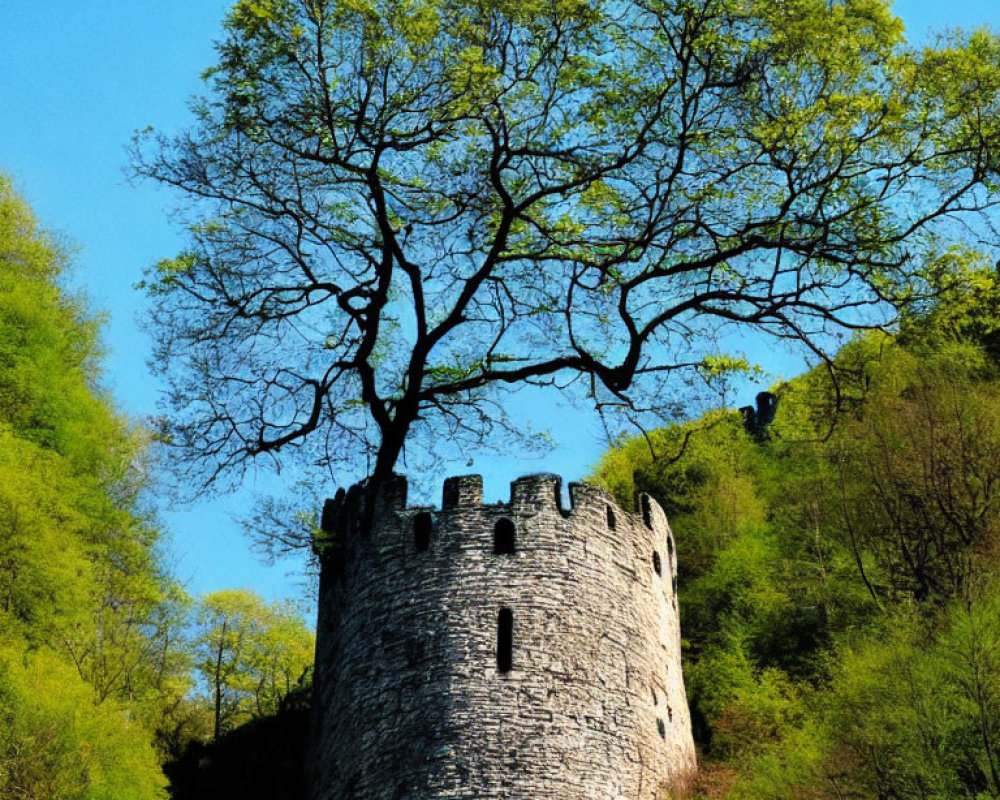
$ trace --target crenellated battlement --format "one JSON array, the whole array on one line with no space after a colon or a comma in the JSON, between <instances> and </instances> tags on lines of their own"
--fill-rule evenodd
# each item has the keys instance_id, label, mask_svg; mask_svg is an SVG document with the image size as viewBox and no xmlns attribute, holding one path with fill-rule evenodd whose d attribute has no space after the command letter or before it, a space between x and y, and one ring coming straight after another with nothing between
<instances>
[{"instance_id":1,"label":"crenellated battlement","mask_svg":"<svg viewBox=\"0 0 1000 800\"><path fill-rule=\"evenodd\" d=\"M560 476L538 473L513 480L507 502L484 503L481 475L457 476L444 481L440 507L407 505L407 480L398 475L371 497L363 487L342 491L325 504L322 516L320 610L317 633L316 693L319 737L314 757L321 800L434 800L447 797L518 800L652 800L662 789L679 787L694 768L694 755L681 671L674 541L666 517L654 499L642 494L636 513L625 511L599 486L571 482L568 507L563 503Z\"/></svg>"},{"instance_id":2,"label":"crenellated battlement","mask_svg":"<svg viewBox=\"0 0 1000 800\"><path fill-rule=\"evenodd\" d=\"M540 507L554 507L567 518L578 505L596 503L617 505L601 488L590 484L574 482L569 484L570 508L563 509L561 488L563 480L560 476L548 473L521 476L511 483L510 498L506 503L489 504L489 508L501 507L518 508L533 505ZM437 507L407 507L408 483L405 477L398 475L381 486L375 500L376 514L401 513L412 510L427 511L439 513L484 506L482 476L478 474L448 477L443 484L441 506ZM340 489L334 498L328 499L324 505L321 528L329 533L340 532L347 517L355 518L363 514L368 500L362 487L356 486L346 490Z\"/></svg>"},{"instance_id":3,"label":"crenellated battlement","mask_svg":"<svg viewBox=\"0 0 1000 800\"><path fill-rule=\"evenodd\" d=\"M373 544L386 545L386 536L406 536L406 524L424 526L414 536L430 536L427 547L417 546L420 551L427 549L437 534L450 532L469 534L469 526L455 524L456 519L479 519L482 523L502 517L517 519L557 514L568 523L567 533L572 537L574 520L581 520L588 533L593 534L594 518L603 516L608 531L616 531L619 521L638 530L640 522L649 532L650 547L666 546L672 563L673 546L670 528L662 509L649 495L640 494L638 505L642 511L633 513L622 509L607 492L593 484L574 482L569 483L569 507L564 507L562 492L563 479L556 474L540 473L519 477L510 484L509 500L491 504L484 503L482 475L476 474L451 477L444 480L440 507L407 505L408 483L405 477L398 475L380 487L374 500L359 486L339 490L335 497L325 502L320 526L326 538L316 542L317 555L344 554L353 550L350 542L371 539Z\"/></svg>"}]
</instances>

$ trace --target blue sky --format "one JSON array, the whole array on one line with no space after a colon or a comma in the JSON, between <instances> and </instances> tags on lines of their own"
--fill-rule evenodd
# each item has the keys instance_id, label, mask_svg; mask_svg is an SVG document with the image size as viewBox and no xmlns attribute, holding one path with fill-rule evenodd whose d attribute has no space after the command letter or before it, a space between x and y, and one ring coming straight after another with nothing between
<instances>
[{"instance_id":1,"label":"blue sky","mask_svg":"<svg viewBox=\"0 0 1000 800\"><path fill-rule=\"evenodd\" d=\"M69 0L5 0L0 6L0 168L11 176L45 225L76 245L75 271L70 284L87 292L95 309L107 313L105 382L124 411L139 418L156 412L157 385L145 365L151 347L139 324L146 310L143 297L132 289L144 267L179 250L181 238L166 216L172 198L149 184L130 186L126 178L126 147L134 130L150 125L165 132L178 131L189 121L187 99L201 90L199 75L213 60L212 43L228 3L217 0L103 0L94 4ZM301 582L285 566L265 567L250 550L233 518L248 508L255 488L183 509L163 509L173 569L193 593L245 585L271 598L301 596ZM542 461L528 462L516 457L480 459L470 468L463 463L448 472L483 471L489 501L507 496L507 483L522 472L553 471L571 480L583 476L605 447L596 420L555 407L539 423L548 426L560 446ZM920 43L933 29L986 25L1000 30L999 0L898 0L893 8L907 23L908 39ZM783 356L778 363L786 372L795 371L796 360Z\"/></svg>"}]
</instances>

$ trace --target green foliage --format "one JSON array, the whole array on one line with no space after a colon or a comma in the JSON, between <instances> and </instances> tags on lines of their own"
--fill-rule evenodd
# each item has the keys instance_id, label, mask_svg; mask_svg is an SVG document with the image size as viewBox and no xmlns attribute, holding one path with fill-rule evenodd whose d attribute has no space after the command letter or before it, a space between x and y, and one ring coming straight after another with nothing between
<instances>
[{"instance_id":1,"label":"green foliage","mask_svg":"<svg viewBox=\"0 0 1000 800\"><path fill-rule=\"evenodd\" d=\"M665 506L677 533L685 675L702 755L717 764L705 780L734 771L726 798L897 800L1000 797L1000 657L1000 497L1000 376L995 356L998 273L975 253L955 250L928 260L925 274L936 300L907 308L898 337L873 332L846 343L832 363L775 388L781 402L767 438L749 439L736 413L723 411L624 443L603 458L596 476L620 496L648 490Z\"/></svg>"},{"instance_id":2,"label":"green foliage","mask_svg":"<svg viewBox=\"0 0 1000 800\"><path fill-rule=\"evenodd\" d=\"M92 686L83 680L63 654L50 649L20 653L0 648L0 796L36 800L149 800L166 797L164 777L147 728L132 718L126 706L111 700L95 706Z\"/></svg>"},{"instance_id":3,"label":"green foliage","mask_svg":"<svg viewBox=\"0 0 1000 800\"><path fill-rule=\"evenodd\" d=\"M202 598L199 607L195 641L197 670L214 704L214 738L253 718L275 714L286 696L309 681L315 647L313 635L291 604L284 602L269 604L253 592L240 589L215 592Z\"/></svg>"},{"instance_id":4,"label":"green foliage","mask_svg":"<svg viewBox=\"0 0 1000 800\"><path fill-rule=\"evenodd\" d=\"M942 656L965 637L953 637L958 631L945 630L936 635L905 619L888 629L880 641L844 652L830 690L828 711L842 744L856 767L853 779L867 786L867 796L878 797L887 783L897 797L953 798L971 795L963 771L977 783L983 775L975 766L976 738L977 708L968 705L970 698L957 681L969 677L959 650L943 660ZM980 677L995 683L996 674L985 674ZM967 770L973 769L980 775L974 778ZM1000 644L994 636L988 644Z\"/></svg>"},{"instance_id":5,"label":"green foliage","mask_svg":"<svg viewBox=\"0 0 1000 800\"><path fill-rule=\"evenodd\" d=\"M1000 740L1000 597L995 582L978 587L970 601L954 603L936 614L894 613L883 622L876 637L839 649L828 685L811 697L811 715L760 752L732 793L733 798L775 797L780 798L829 797L912 800L986 799L1000 797Z\"/></svg>"},{"instance_id":6,"label":"green foliage","mask_svg":"<svg viewBox=\"0 0 1000 800\"><path fill-rule=\"evenodd\" d=\"M995 551L1000 538L1000 499L995 488L1000 480L1000 407L997 402L1000 381L991 375L982 351L969 343L956 343L919 356L896 348L890 350L869 390L863 415L847 421L828 449L842 487L841 522L857 546L874 557L882 571L880 592L891 600L902 591L920 600L959 596L983 555Z\"/></svg>"},{"instance_id":7,"label":"green foliage","mask_svg":"<svg viewBox=\"0 0 1000 800\"><path fill-rule=\"evenodd\" d=\"M997 279L997 268L983 253L962 248L955 248L928 261L925 279L933 293L934 301L915 304L906 309L902 317L899 341L910 349L934 350L942 345L953 345L957 342L971 342L981 347L994 364L1000 365L1000 316L996 313L1000 305L1000 283Z\"/></svg>"},{"instance_id":8,"label":"green foliage","mask_svg":"<svg viewBox=\"0 0 1000 800\"><path fill-rule=\"evenodd\" d=\"M157 546L158 532L141 511L141 495L148 481L144 466L147 435L116 414L98 387L98 320L89 314L82 299L68 296L58 285L67 259L51 237L39 230L33 216L6 179L0 177L0 797L149 800L166 796L156 748L157 728L188 689L187 664L179 633L186 598L161 568Z\"/></svg>"}]
</instances>

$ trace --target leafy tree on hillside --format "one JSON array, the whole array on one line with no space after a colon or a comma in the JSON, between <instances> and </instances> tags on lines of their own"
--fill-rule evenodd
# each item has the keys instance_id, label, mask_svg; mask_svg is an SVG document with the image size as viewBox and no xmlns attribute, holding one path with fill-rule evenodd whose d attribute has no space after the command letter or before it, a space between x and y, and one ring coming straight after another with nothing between
<instances>
[{"instance_id":1,"label":"leafy tree on hillside","mask_svg":"<svg viewBox=\"0 0 1000 800\"><path fill-rule=\"evenodd\" d=\"M201 481L238 476L254 455L277 461L293 450L303 464L387 478L399 457L453 456L505 426L500 390L526 384L577 388L601 409L641 418L646 411L675 412L677 379L708 364L718 336L756 331L800 339L818 351L828 327L869 325L915 292L915 249L941 229L936 222L992 207L1000 136L1000 46L984 32L918 54L902 49L902 27L882 0L631 0L627 2L428 0L239 0L229 14L193 129L175 138L148 138L136 148L137 173L177 188L189 201L189 249L152 269L145 284L157 303L155 326L162 345L156 359L173 381L166 433Z\"/></svg>"},{"instance_id":2,"label":"leafy tree on hillside","mask_svg":"<svg viewBox=\"0 0 1000 800\"><path fill-rule=\"evenodd\" d=\"M859 419L847 421L831 449L841 495L840 520L854 547L871 554L881 568L880 577L884 585L871 588L890 602L900 591L920 600L961 596L985 558L994 559L1000 537L1000 380L984 378L983 354L953 345L934 355L915 356L893 348L887 355Z\"/></svg>"},{"instance_id":3,"label":"leafy tree on hillside","mask_svg":"<svg viewBox=\"0 0 1000 800\"><path fill-rule=\"evenodd\" d=\"M857 337L840 350L832 367L840 373L835 383L828 369L816 369L775 388L782 398L767 440L748 438L735 411L722 411L627 442L603 459L596 476L616 491L651 490L671 511L681 569L680 605L685 643L685 676L698 738L707 757L707 782L733 783L726 798L951 800L997 798L1000 674L996 654L1000 632L997 555L1000 509L995 494L1000 475L999 367L992 353L998 273L975 256L950 254L944 292L934 304L911 307L896 338L879 332Z\"/></svg>"},{"instance_id":4,"label":"leafy tree on hillside","mask_svg":"<svg viewBox=\"0 0 1000 800\"><path fill-rule=\"evenodd\" d=\"M133 718L128 705L112 699L95 706L92 687L79 678L71 662L56 649L24 650L5 641L0 646L0 797L40 800L166 800L165 781L149 729Z\"/></svg>"},{"instance_id":5,"label":"leafy tree on hillside","mask_svg":"<svg viewBox=\"0 0 1000 800\"><path fill-rule=\"evenodd\" d=\"M146 435L116 414L98 386L98 325L81 300L59 288L66 257L50 236L43 232L8 180L0 176L0 796L46 800L152 800L164 797L164 781L154 743L157 725L187 689L187 665L180 645L178 609L184 597L160 566L156 527L141 513L141 494L148 481L142 468Z\"/></svg>"},{"instance_id":6,"label":"leafy tree on hillside","mask_svg":"<svg viewBox=\"0 0 1000 800\"><path fill-rule=\"evenodd\" d=\"M196 667L211 696L214 713L214 736L217 740L221 734L252 718L276 714L284 697L308 682L314 653L314 638L299 615L286 603L269 604L250 590L223 590L203 597L199 609L195 645L197 652Z\"/></svg>"}]
</instances>

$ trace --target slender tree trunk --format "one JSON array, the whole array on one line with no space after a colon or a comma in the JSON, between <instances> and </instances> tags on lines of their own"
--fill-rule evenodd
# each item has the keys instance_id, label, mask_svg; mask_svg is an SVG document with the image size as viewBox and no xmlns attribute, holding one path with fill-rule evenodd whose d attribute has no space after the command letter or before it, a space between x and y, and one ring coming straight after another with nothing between
<instances>
[{"instance_id":1,"label":"slender tree trunk","mask_svg":"<svg viewBox=\"0 0 1000 800\"><path fill-rule=\"evenodd\" d=\"M224 617L222 624L222 628L220 634L214 676L214 727L213 740L218 740L221 732L222 685L222 680L221 675L227 623Z\"/></svg>"}]
</instances>

